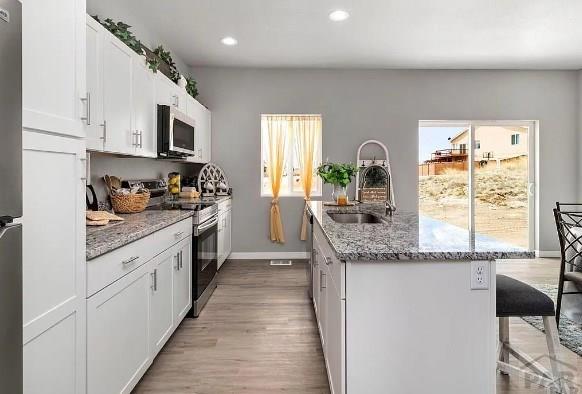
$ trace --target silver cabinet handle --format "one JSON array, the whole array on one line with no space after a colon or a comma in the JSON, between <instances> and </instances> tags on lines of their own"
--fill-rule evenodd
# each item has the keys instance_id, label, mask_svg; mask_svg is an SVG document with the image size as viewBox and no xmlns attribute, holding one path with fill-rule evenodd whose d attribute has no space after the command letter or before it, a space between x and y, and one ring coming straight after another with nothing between
<instances>
[{"instance_id":1,"label":"silver cabinet handle","mask_svg":"<svg viewBox=\"0 0 582 394\"><path fill-rule=\"evenodd\" d=\"M132 131L132 145L133 147L137 147L137 133L136 131Z\"/></svg>"},{"instance_id":2,"label":"silver cabinet handle","mask_svg":"<svg viewBox=\"0 0 582 394\"><path fill-rule=\"evenodd\" d=\"M143 131L140 131L140 148L143 148Z\"/></svg>"},{"instance_id":3,"label":"silver cabinet handle","mask_svg":"<svg viewBox=\"0 0 582 394\"><path fill-rule=\"evenodd\" d=\"M183 231L178 231L180 232L177 232L173 235L177 238L180 237L183 233Z\"/></svg>"},{"instance_id":4,"label":"silver cabinet handle","mask_svg":"<svg viewBox=\"0 0 582 394\"><path fill-rule=\"evenodd\" d=\"M326 288L326 284L324 278L326 278L326 274L322 271L320 269L320 291L322 291Z\"/></svg>"},{"instance_id":5,"label":"silver cabinet handle","mask_svg":"<svg viewBox=\"0 0 582 394\"><path fill-rule=\"evenodd\" d=\"M157 269L154 269L153 276L153 290L156 291L157 291Z\"/></svg>"},{"instance_id":6,"label":"silver cabinet handle","mask_svg":"<svg viewBox=\"0 0 582 394\"><path fill-rule=\"evenodd\" d=\"M122 262L123 265L127 265L132 263L139 259L139 256L133 256L128 259L123 261Z\"/></svg>"},{"instance_id":7,"label":"silver cabinet handle","mask_svg":"<svg viewBox=\"0 0 582 394\"><path fill-rule=\"evenodd\" d=\"M181 270L183 267L183 251L180 251L179 255L180 257L179 261L180 267Z\"/></svg>"},{"instance_id":8,"label":"silver cabinet handle","mask_svg":"<svg viewBox=\"0 0 582 394\"><path fill-rule=\"evenodd\" d=\"M106 140L107 142L107 124L105 120L100 126L103 127L103 136L101 138L105 144Z\"/></svg>"},{"instance_id":9,"label":"silver cabinet handle","mask_svg":"<svg viewBox=\"0 0 582 394\"><path fill-rule=\"evenodd\" d=\"M90 92L87 92L86 98L81 98L81 101L85 102L86 106L86 116L80 118L85 121L87 125L91 125L91 96Z\"/></svg>"},{"instance_id":10,"label":"silver cabinet handle","mask_svg":"<svg viewBox=\"0 0 582 394\"><path fill-rule=\"evenodd\" d=\"M324 256L324 258L326 265L329 265L333 263L333 261L330 257Z\"/></svg>"}]
</instances>

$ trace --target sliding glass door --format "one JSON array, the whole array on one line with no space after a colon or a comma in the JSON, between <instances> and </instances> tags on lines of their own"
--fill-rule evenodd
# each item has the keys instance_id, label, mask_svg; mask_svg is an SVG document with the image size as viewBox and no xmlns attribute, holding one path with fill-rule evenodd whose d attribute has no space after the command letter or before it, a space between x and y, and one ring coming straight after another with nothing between
<instances>
[{"instance_id":1,"label":"sliding glass door","mask_svg":"<svg viewBox=\"0 0 582 394\"><path fill-rule=\"evenodd\" d=\"M535 123L520 121L489 122L477 121L461 122L420 122L419 129L419 214L469 229L472 236L480 236L531 250L534 246L534 183L535 167L534 163Z\"/></svg>"}]
</instances>

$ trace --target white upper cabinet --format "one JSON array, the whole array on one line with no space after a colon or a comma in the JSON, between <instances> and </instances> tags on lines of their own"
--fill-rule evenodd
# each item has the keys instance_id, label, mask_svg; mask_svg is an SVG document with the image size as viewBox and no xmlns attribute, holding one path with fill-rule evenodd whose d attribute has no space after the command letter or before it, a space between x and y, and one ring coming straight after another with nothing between
<instances>
[{"instance_id":1,"label":"white upper cabinet","mask_svg":"<svg viewBox=\"0 0 582 394\"><path fill-rule=\"evenodd\" d=\"M86 96L85 71L85 0L23 0L23 7L23 100L23 126L26 128L75 137L83 137L85 132L82 118L86 116L87 107L84 100Z\"/></svg>"},{"instance_id":2,"label":"white upper cabinet","mask_svg":"<svg viewBox=\"0 0 582 394\"><path fill-rule=\"evenodd\" d=\"M185 91L159 71L156 75L156 98L157 104L174 106L186 114L187 108L187 96Z\"/></svg>"},{"instance_id":3,"label":"white upper cabinet","mask_svg":"<svg viewBox=\"0 0 582 394\"><path fill-rule=\"evenodd\" d=\"M103 82L104 116L106 124L105 150L111 152L130 153L136 148L136 139L132 129L131 121L132 101L131 93L132 85L132 59L133 51L111 34L107 34L106 38L103 42L103 57L104 61L103 68Z\"/></svg>"},{"instance_id":4,"label":"white upper cabinet","mask_svg":"<svg viewBox=\"0 0 582 394\"><path fill-rule=\"evenodd\" d=\"M132 101L133 105L132 114L132 129L135 136L136 154L140 156L153 157L157 157L157 133L155 117L156 117L155 90L155 80L153 72L147 66L143 58L134 58L133 67Z\"/></svg>"},{"instance_id":5,"label":"white upper cabinet","mask_svg":"<svg viewBox=\"0 0 582 394\"><path fill-rule=\"evenodd\" d=\"M187 99L187 114L196 121L195 134L195 149L196 155L192 158L194 162L208 163L211 159L211 114L209 110L192 97L188 96Z\"/></svg>"},{"instance_id":6,"label":"white upper cabinet","mask_svg":"<svg viewBox=\"0 0 582 394\"><path fill-rule=\"evenodd\" d=\"M144 61L144 57L137 54L90 16L86 14L85 19L86 28L87 98L79 101L83 105L88 150L147 157L157 157L157 104L172 106L187 114L195 120L195 156L189 158L188 161L203 163L211 161L211 112L190 96L184 90L160 72L153 73Z\"/></svg>"},{"instance_id":7,"label":"white upper cabinet","mask_svg":"<svg viewBox=\"0 0 582 394\"><path fill-rule=\"evenodd\" d=\"M100 23L87 14L86 19L87 28L86 33L87 94L88 102L87 100L88 109L86 125L86 143L87 149L101 151L104 149L105 130L103 106L103 58L102 54L103 46L102 44L104 31Z\"/></svg>"}]
</instances>

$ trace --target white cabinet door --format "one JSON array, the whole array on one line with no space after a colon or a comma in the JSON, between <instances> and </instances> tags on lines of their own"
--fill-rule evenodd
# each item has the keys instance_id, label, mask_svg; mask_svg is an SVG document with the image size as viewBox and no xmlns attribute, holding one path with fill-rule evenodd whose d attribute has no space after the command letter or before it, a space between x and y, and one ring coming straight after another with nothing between
<instances>
[{"instance_id":1,"label":"white cabinet door","mask_svg":"<svg viewBox=\"0 0 582 394\"><path fill-rule=\"evenodd\" d=\"M190 237L187 238L174 247L175 255L173 288L174 290L174 323L176 328L178 326L192 306L192 298L191 294L192 282L191 267L192 263L191 258L192 246L192 242Z\"/></svg>"},{"instance_id":2,"label":"white cabinet door","mask_svg":"<svg viewBox=\"0 0 582 394\"><path fill-rule=\"evenodd\" d=\"M157 354L170 336L173 331L173 313L172 309L173 297L173 290L172 286L173 274L173 268L176 258L175 248L171 248L156 257L149 263L151 279L150 302L150 347L152 359Z\"/></svg>"},{"instance_id":3,"label":"white cabinet door","mask_svg":"<svg viewBox=\"0 0 582 394\"><path fill-rule=\"evenodd\" d=\"M196 100L188 96L187 103L187 114L196 121L195 142L195 146L196 156L194 157L195 161L205 163L210 161L211 154L210 150L211 138L211 122L210 118L211 112Z\"/></svg>"},{"instance_id":4,"label":"white cabinet door","mask_svg":"<svg viewBox=\"0 0 582 394\"><path fill-rule=\"evenodd\" d=\"M225 230L225 258L226 260L229 256L232 250L232 209L230 209L226 212L225 225L226 223Z\"/></svg>"},{"instance_id":5,"label":"white cabinet door","mask_svg":"<svg viewBox=\"0 0 582 394\"><path fill-rule=\"evenodd\" d=\"M331 394L343 394L345 391L343 375L344 376L345 361L344 357L345 351L345 300L341 300L340 291L335 286L334 282L331 279L331 273L328 271L329 280L327 281L326 298L326 316L325 333L326 361L331 389Z\"/></svg>"},{"instance_id":6,"label":"white cabinet door","mask_svg":"<svg viewBox=\"0 0 582 394\"><path fill-rule=\"evenodd\" d=\"M201 133L201 139L200 143L202 152L202 162L206 163L211 161L211 113L207 108L203 108L204 117L203 118L203 133Z\"/></svg>"},{"instance_id":7,"label":"white cabinet door","mask_svg":"<svg viewBox=\"0 0 582 394\"><path fill-rule=\"evenodd\" d=\"M99 394L130 393L151 363L148 332L149 324L149 302L152 283L148 263L127 275L94 295L87 300L87 384L88 394Z\"/></svg>"},{"instance_id":8,"label":"white cabinet door","mask_svg":"<svg viewBox=\"0 0 582 394\"><path fill-rule=\"evenodd\" d=\"M85 369L83 361L86 353L85 336L85 220L84 216L85 172L84 164L85 146L82 140L39 133L23 131L23 309L24 385L26 393L85 393Z\"/></svg>"},{"instance_id":9,"label":"white cabinet door","mask_svg":"<svg viewBox=\"0 0 582 394\"><path fill-rule=\"evenodd\" d=\"M156 125L155 118L156 114L155 93L155 84L154 75L141 58L134 57L133 66L133 81L132 88L133 115L132 128L133 132L136 133L136 154L140 156L151 157L157 157Z\"/></svg>"},{"instance_id":10,"label":"white cabinet door","mask_svg":"<svg viewBox=\"0 0 582 394\"><path fill-rule=\"evenodd\" d=\"M86 52L87 104L88 109L86 123L86 146L88 150L103 151L104 147L104 128L103 97L103 38L104 40L103 27L96 20L89 15L86 15Z\"/></svg>"},{"instance_id":11,"label":"white cabinet door","mask_svg":"<svg viewBox=\"0 0 582 394\"><path fill-rule=\"evenodd\" d=\"M156 75L156 98L157 104L168 105L181 109L185 114L187 110L187 102L184 91L176 84L159 71Z\"/></svg>"},{"instance_id":12,"label":"white cabinet door","mask_svg":"<svg viewBox=\"0 0 582 394\"><path fill-rule=\"evenodd\" d=\"M327 294L328 290L327 288L329 280L326 268L320 253L318 253L319 259L319 282L320 286L319 291L318 318L319 316L318 322L324 357L327 357L327 312L328 314L327 307L328 307L327 300Z\"/></svg>"},{"instance_id":13,"label":"white cabinet door","mask_svg":"<svg viewBox=\"0 0 582 394\"><path fill-rule=\"evenodd\" d=\"M63 135L82 137L85 132L82 118L86 112L86 107L81 99L86 97L85 69L85 14L86 10L85 0L23 0L23 54L23 127Z\"/></svg>"},{"instance_id":14,"label":"white cabinet door","mask_svg":"<svg viewBox=\"0 0 582 394\"><path fill-rule=\"evenodd\" d=\"M103 42L103 85L105 132L105 150L110 152L135 154L136 138L132 131L131 123L132 103L131 91L132 77L132 63L133 51L109 32Z\"/></svg>"},{"instance_id":15,"label":"white cabinet door","mask_svg":"<svg viewBox=\"0 0 582 394\"><path fill-rule=\"evenodd\" d=\"M225 260L225 224L224 226L225 218L225 212L219 212L218 219L218 224L217 247L217 266L219 270Z\"/></svg>"},{"instance_id":16,"label":"white cabinet door","mask_svg":"<svg viewBox=\"0 0 582 394\"><path fill-rule=\"evenodd\" d=\"M318 327L319 327L319 311L320 289L320 278L318 254L318 250L316 248L315 241L314 239L313 249L314 247L314 252L312 270L313 283L312 288L312 293L314 308L315 313Z\"/></svg>"}]
</instances>

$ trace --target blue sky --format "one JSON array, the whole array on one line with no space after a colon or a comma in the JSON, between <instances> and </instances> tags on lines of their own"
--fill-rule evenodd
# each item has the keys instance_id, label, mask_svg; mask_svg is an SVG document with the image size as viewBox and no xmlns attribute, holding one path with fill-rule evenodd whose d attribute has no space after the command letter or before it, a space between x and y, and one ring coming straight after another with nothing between
<instances>
[{"instance_id":1,"label":"blue sky","mask_svg":"<svg viewBox=\"0 0 582 394\"><path fill-rule=\"evenodd\" d=\"M419 164L430 158L432 152L439 149L446 149L451 148L448 139L464 129L464 127L419 127Z\"/></svg>"}]
</instances>

